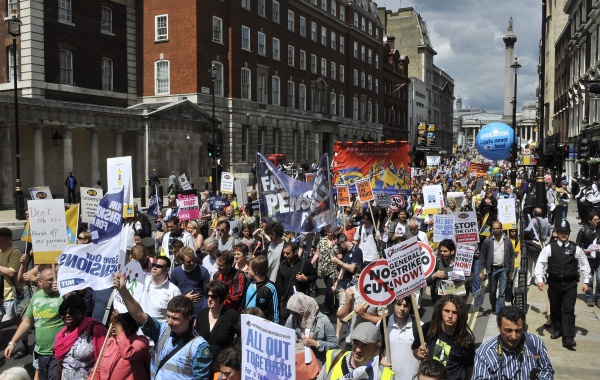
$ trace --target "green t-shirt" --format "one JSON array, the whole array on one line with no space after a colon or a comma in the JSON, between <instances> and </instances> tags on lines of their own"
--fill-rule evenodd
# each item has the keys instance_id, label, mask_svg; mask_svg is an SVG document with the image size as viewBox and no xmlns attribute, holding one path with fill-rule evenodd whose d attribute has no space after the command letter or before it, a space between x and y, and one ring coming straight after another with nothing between
<instances>
[{"instance_id":1,"label":"green t-shirt","mask_svg":"<svg viewBox=\"0 0 600 380\"><path fill-rule=\"evenodd\" d=\"M58 293L55 295L48 295L42 290L38 290L32 297L28 308L25 315L34 321L35 331L36 346L34 351L41 355L52 355L56 336L61 329L65 326L63 321L59 314L59 307L62 303L63 299Z\"/></svg>"}]
</instances>

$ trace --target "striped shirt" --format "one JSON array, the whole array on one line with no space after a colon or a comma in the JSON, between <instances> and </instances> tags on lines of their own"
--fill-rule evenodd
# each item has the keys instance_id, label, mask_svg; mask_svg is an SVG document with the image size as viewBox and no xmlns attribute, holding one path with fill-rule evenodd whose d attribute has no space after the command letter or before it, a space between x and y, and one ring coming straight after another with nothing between
<instances>
[{"instance_id":1,"label":"striped shirt","mask_svg":"<svg viewBox=\"0 0 600 380\"><path fill-rule=\"evenodd\" d=\"M527 343L523 342L523 361L520 360L520 347L516 350L508 350L502 346L502 355L499 354L498 345L500 341L499 337L496 337L483 344L477 351L474 366L472 380L502 380L507 379L514 380L529 379L530 373L534 368L540 368L540 375L539 379L543 380L548 379L553 379L554 371L549 359L547 350L541 339L536 335L525 333L522 339L527 339ZM539 355L539 359L537 362L534 355Z\"/></svg>"}]
</instances>

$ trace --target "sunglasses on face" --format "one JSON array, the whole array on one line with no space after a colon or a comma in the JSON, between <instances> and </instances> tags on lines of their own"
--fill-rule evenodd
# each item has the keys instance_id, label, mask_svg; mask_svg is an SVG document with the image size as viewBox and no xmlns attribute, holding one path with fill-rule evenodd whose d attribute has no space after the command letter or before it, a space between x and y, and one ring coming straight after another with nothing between
<instances>
[{"instance_id":1,"label":"sunglasses on face","mask_svg":"<svg viewBox=\"0 0 600 380\"><path fill-rule=\"evenodd\" d=\"M219 298L215 295L213 294L207 294L207 298L215 299Z\"/></svg>"},{"instance_id":2,"label":"sunglasses on face","mask_svg":"<svg viewBox=\"0 0 600 380\"><path fill-rule=\"evenodd\" d=\"M165 269L166 267L167 266L153 263L152 265L151 263L151 267L154 268L161 269Z\"/></svg>"}]
</instances>

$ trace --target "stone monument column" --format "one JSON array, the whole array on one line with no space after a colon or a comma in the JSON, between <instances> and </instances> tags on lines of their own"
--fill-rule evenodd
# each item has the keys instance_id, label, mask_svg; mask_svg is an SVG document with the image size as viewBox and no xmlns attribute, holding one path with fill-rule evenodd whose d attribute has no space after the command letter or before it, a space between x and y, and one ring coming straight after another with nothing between
<instances>
[{"instance_id":1,"label":"stone monument column","mask_svg":"<svg viewBox=\"0 0 600 380\"><path fill-rule=\"evenodd\" d=\"M95 186L97 180L100 180L100 171L99 166L100 162L99 147L99 135L97 129L90 129L90 150L91 160L90 179L89 186L91 187Z\"/></svg>"},{"instance_id":2,"label":"stone monument column","mask_svg":"<svg viewBox=\"0 0 600 380\"><path fill-rule=\"evenodd\" d=\"M115 157L119 157L123 156L123 132L119 131L115 131Z\"/></svg>"},{"instance_id":3,"label":"stone monument column","mask_svg":"<svg viewBox=\"0 0 600 380\"><path fill-rule=\"evenodd\" d=\"M68 173L73 171L73 153L72 146L73 148L72 135L72 128L65 127L63 137L63 158L64 178L68 177Z\"/></svg>"},{"instance_id":4,"label":"stone monument column","mask_svg":"<svg viewBox=\"0 0 600 380\"><path fill-rule=\"evenodd\" d=\"M501 121L502 122L512 126L512 105L514 94L514 69L510 67L514 64L514 46L518 38L513 34L513 22L512 17L509 20L509 24L506 36L503 39L506 47L505 58L504 87L504 100L503 115Z\"/></svg>"}]
</instances>

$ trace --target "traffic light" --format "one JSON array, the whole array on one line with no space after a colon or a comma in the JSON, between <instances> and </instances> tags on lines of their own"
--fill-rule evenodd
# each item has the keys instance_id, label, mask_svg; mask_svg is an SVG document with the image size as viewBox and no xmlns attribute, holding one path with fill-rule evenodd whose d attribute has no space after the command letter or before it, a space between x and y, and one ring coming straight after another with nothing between
<instances>
[{"instance_id":1,"label":"traffic light","mask_svg":"<svg viewBox=\"0 0 600 380\"><path fill-rule=\"evenodd\" d=\"M566 145L562 148L562 158L565 159L569 157L569 147L570 146Z\"/></svg>"},{"instance_id":2,"label":"traffic light","mask_svg":"<svg viewBox=\"0 0 600 380\"><path fill-rule=\"evenodd\" d=\"M511 159L515 159L516 161L518 150L518 144L516 143L512 143L510 151L510 155Z\"/></svg>"},{"instance_id":3,"label":"traffic light","mask_svg":"<svg viewBox=\"0 0 600 380\"><path fill-rule=\"evenodd\" d=\"M579 146L579 153L578 151L579 158L586 159L584 158L588 158L589 154L589 141L586 139L584 139L580 141Z\"/></svg>"},{"instance_id":4,"label":"traffic light","mask_svg":"<svg viewBox=\"0 0 600 380\"><path fill-rule=\"evenodd\" d=\"M222 154L221 147L216 147L216 157L218 157L218 158L222 156Z\"/></svg>"},{"instance_id":5,"label":"traffic light","mask_svg":"<svg viewBox=\"0 0 600 380\"><path fill-rule=\"evenodd\" d=\"M207 146L207 155L208 157L212 157L214 156L214 152L212 143L208 143Z\"/></svg>"}]
</instances>

